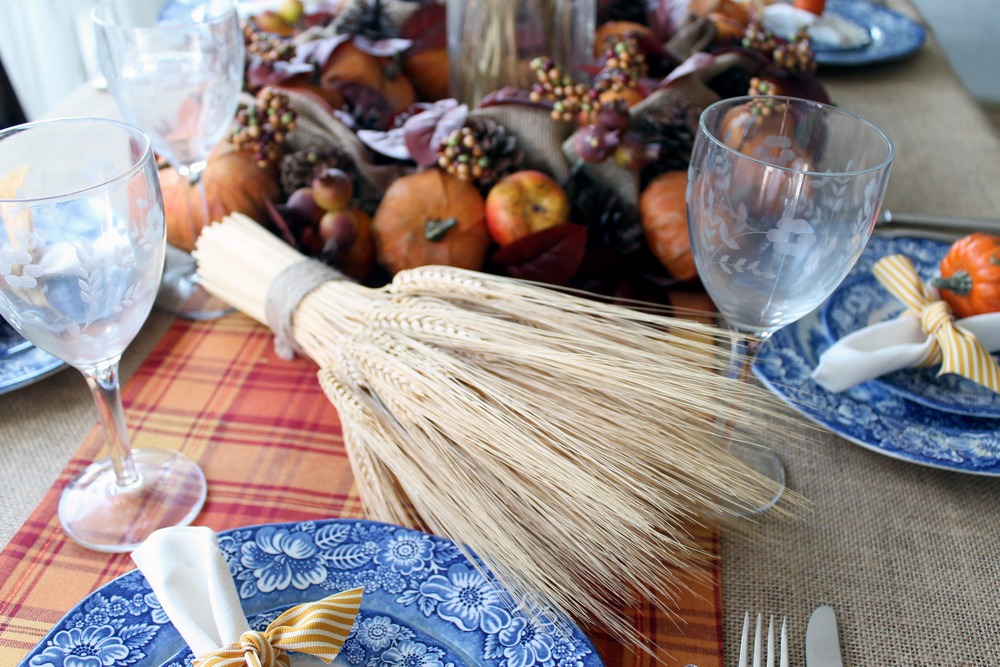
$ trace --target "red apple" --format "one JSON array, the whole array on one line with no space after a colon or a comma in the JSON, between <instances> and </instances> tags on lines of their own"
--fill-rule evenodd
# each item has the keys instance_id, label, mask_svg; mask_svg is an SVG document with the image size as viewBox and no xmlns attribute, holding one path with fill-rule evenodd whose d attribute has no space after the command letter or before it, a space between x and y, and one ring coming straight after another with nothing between
<instances>
[{"instance_id":1,"label":"red apple","mask_svg":"<svg viewBox=\"0 0 1000 667\"><path fill-rule=\"evenodd\" d=\"M537 171L520 171L506 177L491 189L486 200L486 219L490 235L499 245L505 245L530 234L567 222L570 211L570 205L566 194L556 181L545 174Z\"/></svg>"},{"instance_id":2,"label":"red apple","mask_svg":"<svg viewBox=\"0 0 1000 667\"><path fill-rule=\"evenodd\" d=\"M315 177L312 183L312 191L316 204L327 211L339 211L347 208L353 196L353 182L348 174L338 169L329 169Z\"/></svg>"}]
</instances>

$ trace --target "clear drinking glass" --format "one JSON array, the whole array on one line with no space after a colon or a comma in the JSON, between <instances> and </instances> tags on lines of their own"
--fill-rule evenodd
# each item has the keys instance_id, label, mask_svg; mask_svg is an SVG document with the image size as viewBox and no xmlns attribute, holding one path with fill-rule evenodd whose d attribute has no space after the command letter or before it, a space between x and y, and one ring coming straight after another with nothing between
<instances>
[{"instance_id":1,"label":"clear drinking glass","mask_svg":"<svg viewBox=\"0 0 1000 667\"><path fill-rule=\"evenodd\" d=\"M147 137L134 127L116 121L80 118L31 123L0 131L0 313L30 342L82 371L95 398L107 441L109 456L88 466L64 488L57 512L65 532L78 543L98 551L131 551L157 528L191 523L207 495L205 478L198 466L178 452L158 449L130 449L119 389L117 362L150 313L162 274L165 244L163 208L153 150Z\"/></svg>"},{"instance_id":2,"label":"clear drinking glass","mask_svg":"<svg viewBox=\"0 0 1000 667\"><path fill-rule=\"evenodd\" d=\"M233 0L201 0L179 3L168 0L105 0L94 7L92 13L101 65L109 87L125 119L148 134L155 150L199 189L201 208L197 217L208 220L208 208L201 176L211 152L225 136L235 116L243 80L244 40ZM209 319L233 311L225 303L213 298L196 285L194 262L182 257L175 267L171 262L174 252L168 254L168 264L157 305L168 311L194 319Z\"/></svg>"},{"instance_id":3,"label":"clear drinking glass","mask_svg":"<svg viewBox=\"0 0 1000 667\"><path fill-rule=\"evenodd\" d=\"M857 116L827 105L803 100L777 97L746 97L720 101L703 112L690 163L687 196L688 226L692 250L701 281L733 332L731 374L746 381L759 349L775 331L803 317L822 303L846 276L864 249L879 213L893 156L892 142L877 128ZM739 445L731 442L733 453L784 488L784 467L769 448Z\"/></svg>"}]
</instances>

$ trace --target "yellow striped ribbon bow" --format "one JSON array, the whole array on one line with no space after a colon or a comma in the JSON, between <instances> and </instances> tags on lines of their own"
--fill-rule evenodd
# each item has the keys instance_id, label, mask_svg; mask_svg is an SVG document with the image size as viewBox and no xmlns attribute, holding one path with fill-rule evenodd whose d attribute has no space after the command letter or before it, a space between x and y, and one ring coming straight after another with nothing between
<instances>
[{"instance_id":1,"label":"yellow striped ribbon bow","mask_svg":"<svg viewBox=\"0 0 1000 667\"><path fill-rule=\"evenodd\" d=\"M288 650L309 654L329 663L335 659L352 628L360 606L363 589L359 588L330 596L320 601L301 604L286 611L273 621L263 633L254 631L244 632L238 644L231 644L195 660L194 667L289 667Z\"/></svg>"},{"instance_id":2,"label":"yellow striped ribbon bow","mask_svg":"<svg viewBox=\"0 0 1000 667\"><path fill-rule=\"evenodd\" d=\"M929 289L920 278L911 260L905 256L897 254L884 257L876 262L872 270L879 283L890 293L909 307L899 317L919 317L923 331L934 338L936 343L918 366L928 366L941 363L939 375L945 373L955 373L982 385L996 392L1000 392L1000 369L996 361L971 332L956 323L950 307L945 301L935 300Z\"/></svg>"}]
</instances>

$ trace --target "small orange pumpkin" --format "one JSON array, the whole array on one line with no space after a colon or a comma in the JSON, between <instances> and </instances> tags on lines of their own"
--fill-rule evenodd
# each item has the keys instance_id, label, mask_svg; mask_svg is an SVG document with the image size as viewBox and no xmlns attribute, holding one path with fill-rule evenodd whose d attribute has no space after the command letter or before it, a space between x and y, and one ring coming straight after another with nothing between
<instances>
[{"instance_id":1,"label":"small orange pumpkin","mask_svg":"<svg viewBox=\"0 0 1000 667\"><path fill-rule=\"evenodd\" d=\"M210 220L206 221L199 188L190 184L188 180L171 167L160 170L159 177L163 199L168 243L189 252L194 249L194 243L204 225L237 211L261 222L269 216L261 198L278 201L281 189L272 171L261 169L254 162L252 152L236 150L229 142L222 142L210 157L201 177L205 190Z\"/></svg>"},{"instance_id":2,"label":"small orange pumpkin","mask_svg":"<svg viewBox=\"0 0 1000 667\"><path fill-rule=\"evenodd\" d=\"M404 74L399 72L392 78L385 76L392 59L376 57L360 49L350 40L338 46L325 64L321 77L321 85L325 87L335 87L335 81L352 81L369 86L379 91L385 98L394 112L401 111L416 102L416 94L412 84Z\"/></svg>"},{"instance_id":3,"label":"small orange pumpkin","mask_svg":"<svg viewBox=\"0 0 1000 667\"><path fill-rule=\"evenodd\" d=\"M484 263L490 240L485 220L485 206L483 198L476 187L436 168L399 178L388 188L375 214L372 225L374 235L377 261L392 273L425 265L445 265L474 270L480 269Z\"/></svg>"},{"instance_id":4,"label":"small orange pumpkin","mask_svg":"<svg viewBox=\"0 0 1000 667\"><path fill-rule=\"evenodd\" d=\"M652 252L673 276L681 280L690 280L697 276L697 272L691 250L687 224L686 203L687 171L670 171L657 177L647 186L640 199L640 215L647 242Z\"/></svg>"},{"instance_id":5,"label":"small orange pumpkin","mask_svg":"<svg viewBox=\"0 0 1000 667\"><path fill-rule=\"evenodd\" d=\"M941 289L941 296L949 305L957 318L964 318L987 313L1000 312L1000 236L977 232L954 242L940 265L941 276L932 281L935 286Z\"/></svg>"}]
</instances>

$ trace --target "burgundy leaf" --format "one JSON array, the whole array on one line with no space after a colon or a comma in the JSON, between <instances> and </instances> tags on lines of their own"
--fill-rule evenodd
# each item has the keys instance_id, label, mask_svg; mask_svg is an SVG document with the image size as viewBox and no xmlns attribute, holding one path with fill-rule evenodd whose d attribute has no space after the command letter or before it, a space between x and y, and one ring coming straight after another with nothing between
<instances>
[{"instance_id":1,"label":"burgundy leaf","mask_svg":"<svg viewBox=\"0 0 1000 667\"><path fill-rule=\"evenodd\" d=\"M505 267L506 272L510 277L558 285L564 285L578 270L586 254L587 228L580 225L565 223L534 233L503 246L492 258L492 262Z\"/></svg>"},{"instance_id":2,"label":"burgundy leaf","mask_svg":"<svg viewBox=\"0 0 1000 667\"><path fill-rule=\"evenodd\" d=\"M391 57L404 51L412 46L412 41L407 39L391 38L382 39L375 41L360 35L355 35L353 41L354 45L360 50L377 57Z\"/></svg>"},{"instance_id":3,"label":"burgundy leaf","mask_svg":"<svg viewBox=\"0 0 1000 667\"><path fill-rule=\"evenodd\" d=\"M772 63L772 59L763 53L759 51L741 46L729 46L714 51L713 55L717 57L730 53L737 53L753 59L759 63L761 67L767 67Z\"/></svg>"},{"instance_id":4,"label":"burgundy leaf","mask_svg":"<svg viewBox=\"0 0 1000 667\"><path fill-rule=\"evenodd\" d=\"M405 141L405 130L401 128L396 128L385 132L381 132L369 130L358 130L357 135L363 143L376 152L398 160L409 160L411 157Z\"/></svg>"},{"instance_id":5,"label":"burgundy leaf","mask_svg":"<svg viewBox=\"0 0 1000 667\"><path fill-rule=\"evenodd\" d=\"M375 88L356 81L337 80L332 83L343 96L349 110L356 120L365 119L373 119L377 121L367 127L383 131L388 129L393 115L391 106L384 96Z\"/></svg>"},{"instance_id":6,"label":"burgundy leaf","mask_svg":"<svg viewBox=\"0 0 1000 667\"><path fill-rule=\"evenodd\" d=\"M400 29L399 37L413 41L413 45L410 49L409 54L435 49L443 49L447 47L446 13L446 6L433 2L426 2L409 16Z\"/></svg>"},{"instance_id":7,"label":"burgundy leaf","mask_svg":"<svg viewBox=\"0 0 1000 667\"><path fill-rule=\"evenodd\" d=\"M657 38L665 42L671 38L687 18L690 0L652 0L647 6L647 16L650 26L656 34Z\"/></svg>"},{"instance_id":8,"label":"burgundy leaf","mask_svg":"<svg viewBox=\"0 0 1000 667\"><path fill-rule=\"evenodd\" d=\"M350 40L352 36L349 34L339 34L331 37L310 41L297 45L296 52L293 62L299 63L318 64L321 68L325 67L328 60L335 50L342 44Z\"/></svg>"},{"instance_id":9,"label":"burgundy leaf","mask_svg":"<svg viewBox=\"0 0 1000 667\"><path fill-rule=\"evenodd\" d=\"M457 100L449 99L438 102L431 108L408 118L403 125L406 144L412 159L422 166L434 165L438 160L437 146L450 132L463 126L468 113L468 105L458 105Z\"/></svg>"},{"instance_id":10,"label":"burgundy leaf","mask_svg":"<svg viewBox=\"0 0 1000 667\"><path fill-rule=\"evenodd\" d=\"M550 110L554 104L550 101L544 99L538 103L531 101L529 91L520 89L515 87L508 86L488 94L482 99L477 108L485 108L502 104L521 104L533 106L540 106Z\"/></svg>"},{"instance_id":11,"label":"burgundy leaf","mask_svg":"<svg viewBox=\"0 0 1000 667\"><path fill-rule=\"evenodd\" d=\"M284 217L273 203L267 196L261 198L273 222L281 233L285 241L294 247L298 244L289 226Z\"/></svg>"},{"instance_id":12,"label":"burgundy leaf","mask_svg":"<svg viewBox=\"0 0 1000 667\"><path fill-rule=\"evenodd\" d=\"M271 63L266 63L256 58L247 68L247 80L252 87L258 87L279 85L301 74L313 72L313 66L308 64L280 61L275 61Z\"/></svg>"},{"instance_id":13,"label":"burgundy leaf","mask_svg":"<svg viewBox=\"0 0 1000 667\"><path fill-rule=\"evenodd\" d=\"M698 52L691 56L677 67L665 78L661 84L661 88L669 86L673 82L702 68L710 66L715 63L715 57L709 53Z\"/></svg>"}]
</instances>

